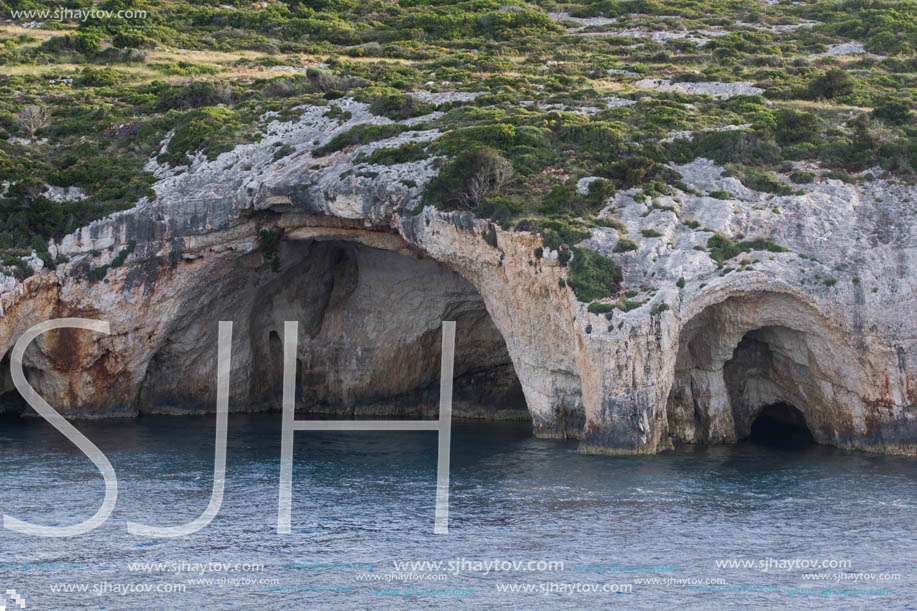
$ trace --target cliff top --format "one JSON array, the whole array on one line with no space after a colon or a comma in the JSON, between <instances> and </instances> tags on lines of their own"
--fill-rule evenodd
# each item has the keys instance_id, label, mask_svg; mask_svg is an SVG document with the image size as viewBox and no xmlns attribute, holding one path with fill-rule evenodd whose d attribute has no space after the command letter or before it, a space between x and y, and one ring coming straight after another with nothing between
<instances>
[{"instance_id":1,"label":"cliff top","mask_svg":"<svg viewBox=\"0 0 917 611\"><path fill-rule=\"evenodd\" d=\"M30 3L14 15L1 26L3 74L0 84L0 255L5 273L24 279L35 268L67 263L67 255L49 244L103 216L154 200L176 186L185 200L206 199L213 190L203 179L175 180L232 151L233 175L244 199L264 188L263 171L276 178L287 165L319 174L322 168L337 167L333 179L358 184L397 179L403 203L415 212L422 203L448 210L466 210L505 226L544 231L548 242L576 262L574 245L592 235L589 245L639 249L664 228L627 220L623 231L612 218L622 203L643 201L664 211L672 199L702 202L687 223L736 198L817 198L839 180L871 193L870 181L911 181L917 166L914 115L917 26L914 2L598 2L594 3L514 2L287 2L104 2L91 14L56 14L50 3ZM734 189L704 188L685 179L682 170L701 158L715 161ZM773 215L754 237L767 240L787 232L775 205L760 204ZM715 229L739 244L741 230L725 222ZM586 285L581 298L605 297L610 291Z\"/></svg>"}]
</instances>

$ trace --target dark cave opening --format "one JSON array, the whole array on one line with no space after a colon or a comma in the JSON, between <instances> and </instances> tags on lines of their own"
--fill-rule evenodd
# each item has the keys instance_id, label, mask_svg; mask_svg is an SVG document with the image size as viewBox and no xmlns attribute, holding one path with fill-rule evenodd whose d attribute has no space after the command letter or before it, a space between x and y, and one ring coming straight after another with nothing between
<instances>
[{"instance_id":1,"label":"dark cave opening","mask_svg":"<svg viewBox=\"0 0 917 611\"><path fill-rule=\"evenodd\" d=\"M756 292L729 298L706 307L690 318L681 329L672 383L666 407L669 433L674 442L701 444L735 443L752 438L758 441L786 437L788 443L836 444L838 425L832 421L838 382L849 376L843 359L832 360L821 355L842 354L843 348L827 335L819 314L795 297L780 293ZM760 420L753 436L751 427ZM767 407L780 404L792 407ZM780 427L769 426L776 420Z\"/></svg>"},{"instance_id":2,"label":"dark cave opening","mask_svg":"<svg viewBox=\"0 0 917 611\"><path fill-rule=\"evenodd\" d=\"M792 405L780 402L768 405L763 408L753 422L748 440L759 445L787 448L802 448L816 444L808 427L802 412Z\"/></svg>"},{"instance_id":3,"label":"dark cave opening","mask_svg":"<svg viewBox=\"0 0 917 611\"><path fill-rule=\"evenodd\" d=\"M530 415L504 339L488 313L483 299L472 284L437 261L348 240L284 240L278 247L279 270L274 272L258 253L243 255L234 266L223 267L205 291L187 297L194 306L173 326L148 367L140 398L141 413L188 413L212 407L215 320L234 320L232 409L280 409L282 395L284 321L297 321L299 334L296 370L296 409L300 412L342 418L367 417L405 418L434 417L438 411L442 321L454 320L457 326L452 410L456 417L491 420L530 420Z\"/></svg>"},{"instance_id":4,"label":"dark cave opening","mask_svg":"<svg viewBox=\"0 0 917 611\"><path fill-rule=\"evenodd\" d=\"M12 380L10 350L0 360L0 415L5 414L15 414L20 413L27 407L27 403L15 387ZM28 373L26 373L28 380Z\"/></svg>"}]
</instances>

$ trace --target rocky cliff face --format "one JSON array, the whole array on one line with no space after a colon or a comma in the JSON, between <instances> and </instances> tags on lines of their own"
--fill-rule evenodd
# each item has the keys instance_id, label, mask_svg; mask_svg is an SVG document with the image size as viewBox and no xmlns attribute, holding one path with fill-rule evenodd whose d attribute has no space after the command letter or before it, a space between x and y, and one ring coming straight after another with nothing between
<instances>
[{"instance_id":1,"label":"rocky cliff face","mask_svg":"<svg viewBox=\"0 0 917 611\"><path fill-rule=\"evenodd\" d=\"M917 451L917 189L879 180L854 186L830 180L811 186L806 194L781 197L751 191L704 159L677 168L687 189L651 202L620 192L602 214L616 217L639 249L614 253L623 231L599 227L583 245L612 257L623 269L633 301L607 315L590 313L561 282L567 272L552 249L537 258L538 234L504 230L467 213L413 210L433 169L431 160L352 171L356 154L410 140L436 138L437 132L419 131L323 157L312 156L315 146L359 123L388 121L369 114L365 105L341 99L352 118L342 122L322 117L326 109L307 109L298 122L270 122L261 143L241 146L211 162L196 158L181 174L157 165L156 199L92 224L52 246L52 253L70 256L70 262L20 282L0 278L0 355L6 355L25 329L50 318L76 316L110 321L110 337L77 330L45 334L26 354L27 376L51 404L70 417L213 410L217 320L234 320L231 404L237 410L277 404L283 320L299 320L298 408L314 412L414 416L436 410L440 320L457 320L456 401L458 412L470 417L515 418L527 407L537 436L581 438L584 452L654 453L676 442L715 443L741 440L765 405L781 402L798 407L817 442L902 455ZM713 230L737 240L770 239L786 248L786 252L750 251L719 265L703 249ZM122 250L124 263L109 269L103 281L90 281L87 271L117 261ZM13 394L5 356L0 401L8 405ZM277 142L291 145L293 153L275 162ZM265 248L264 231L280 239L276 249ZM702 195L725 190L727 199Z\"/></svg>"}]
</instances>

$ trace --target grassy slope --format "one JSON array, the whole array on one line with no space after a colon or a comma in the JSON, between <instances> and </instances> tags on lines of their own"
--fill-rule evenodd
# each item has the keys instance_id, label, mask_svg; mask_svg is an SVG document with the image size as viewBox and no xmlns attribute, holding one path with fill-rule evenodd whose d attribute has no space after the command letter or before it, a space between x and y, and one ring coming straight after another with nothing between
<instances>
[{"instance_id":1,"label":"grassy slope","mask_svg":"<svg viewBox=\"0 0 917 611\"><path fill-rule=\"evenodd\" d=\"M40 28L24 27L25 18L0 25L0 181L9 184L0 201L0 260L21 275L29 273L17 258L32 248L43 254L45 242L149 194L152 177L142 170L168 130L177 132L164 161L181 164L187 153L202 150L211 156L256 136L260 117L267 109L290 114L301 104L324 104L344 94L372 103L375 112L400 117L431 110L406 100L403 93L418 90L487 91L473 102L446 105L447 114L430 125L450 131L427 149L379 153L375 162L439 153L448 157L483 146L513 164L513 178L474 203L457 196L464 187L459 172L480 162L473 157L449 164L428 190L427 201L442 207L474 207L476 213L506 224L522 219L552 219L555 235L580 235L611 192L641 185L647 198L670 190L680 178L662 164L702 156L714 158L755 189L781 189L771 173L785 171L790 160L816 159L843 177L877 166L910 181L917 166L917 139L913 111L917 94L917 2L823 2L803 4L716 0L661 2L638 0L568 3L477 0L468 2L319 0L271 4L265 9L248 2L109 1L98 8L147 10L145 20L44 21ZM765 93L722 100L636 87L643 77L692 82L751 81ZM702 47L686 37L655 41L613 34L623 32L677 32L683 30L721 32ZM51 120L31 139L18 115L30 105L48 109ZM87 199L54 204L43 196L46 184L83 189ZM862 41L870 52L887 56L819 56L833 44ZM745 124L750 128L658 143L671 133ZM583 18L605 16L618 22L583 27L582 22L559 23L547 17L549 10ZM603 176L593 195L581 196L572 188L581 176ZM814 19L821 23L784 32L765 29ZM635 105L605 108L609 95L637 101ZM52 2L18 2L12 9L53 8ZM591 117L570 111L580 107L599 108ZM304 70L293 75L273 69L288 65Z\"/></svg>"}]
</instances>

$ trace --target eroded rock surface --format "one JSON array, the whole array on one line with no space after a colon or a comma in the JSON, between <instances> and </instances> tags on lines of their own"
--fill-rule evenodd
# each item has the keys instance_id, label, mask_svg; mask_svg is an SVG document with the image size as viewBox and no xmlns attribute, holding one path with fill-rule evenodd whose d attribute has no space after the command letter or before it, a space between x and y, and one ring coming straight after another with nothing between
<instances>
[{"instance_id":1,"label":"eroded rock surface","mask_svg":"<svg viewBox=\"0 0 917 611\"><path fill-rule=\"evenodd\" d=\"M581 437L584 452L654 453L678 443L721 443L744 438L764 405L780 402L798 407L817 442L902 455L917 454L917 190L881 179L853 186L830 179L807 187L806 193L780 197L750 190L705 159L677 167L687 190L650 201L620 192L604 211L624 228L596 227L584 246L608 255L624 269L624 290L634 291L631 303L606 315L589 313L561 281L568 273L550 248L538 259L539 234L502 229L465 213L414 209L433 170L432 159L353 172L356 155L414 139L434 139L433 131L405 132L395 138L315 158L311 150L359 122L386 122L352 100L339 100L352 117L342 124L308 108L297 122L270 124L261 143L241 146L211 162L198 158L182 173L158 167L157 198L79 230L51 248L71 261L20 283L0 277L0 356L33 324L59 316L109 320L110 337L77 330L45 334L26 352L26 375L52 405L70 417L213 410L217 320L234 321L231 403L236 410L276 405L284 320L299 321L298 396L300 409L346 415L430 415L438 399L439 321L457 320L456 401L459 412L472 417L516 417L524 404L540 437ZM749 251L718 265L704 248L715 230L737 241L767 239L784 246L785 252ZM103 282L90 282L87 271L109 263L126 248L126 263L109 269ZM9 407L14 393L7 373L0 380L0 401ZM262 231L281 237L276 253L265 251ZM292 154L274 161L275 142L290 144ZM639 247L615 253L615 245L626 237Z\"/></svg>"}]
</instances>

